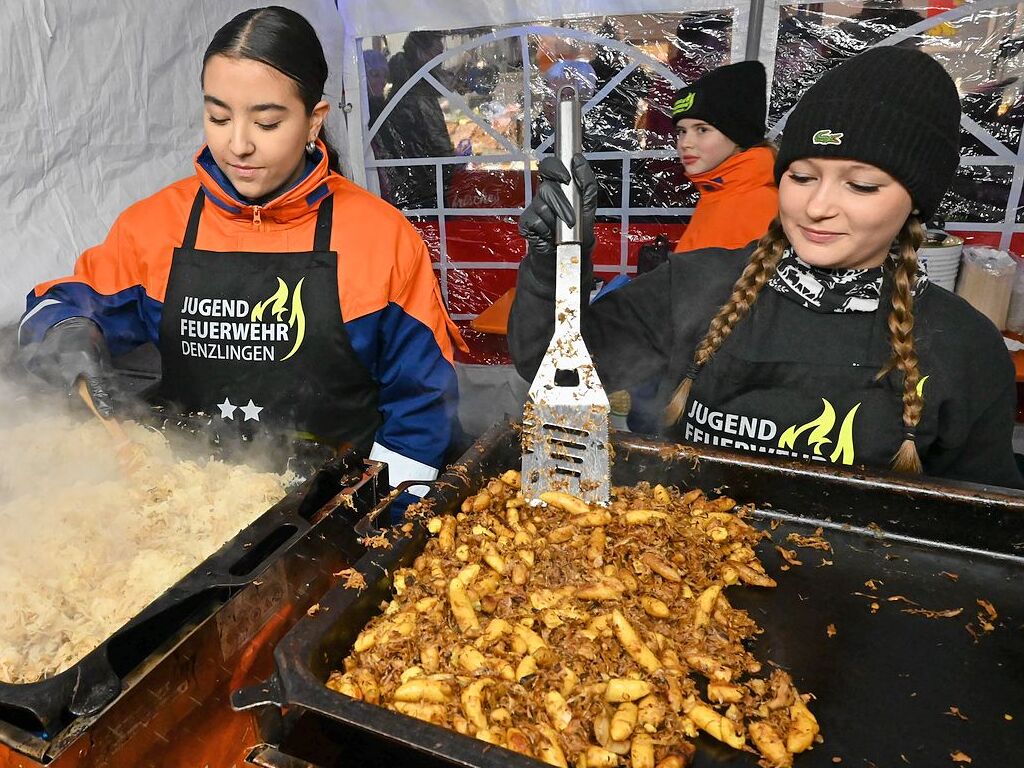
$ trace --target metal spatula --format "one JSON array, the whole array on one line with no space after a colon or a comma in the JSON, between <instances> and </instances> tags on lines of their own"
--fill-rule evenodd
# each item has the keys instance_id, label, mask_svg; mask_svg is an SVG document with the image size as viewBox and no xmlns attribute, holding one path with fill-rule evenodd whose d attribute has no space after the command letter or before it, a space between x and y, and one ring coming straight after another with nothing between
<instances>
[{"instance_id":1,"label":"metal spatula","mask_svg":"<svg viewBox=\"0 0 1024 768\"><path fill-rule=\"evenodd\" d=\"M609 403L582 337L579 312L581 304L581 205L578 187L571 181L562 188L575 210L576 224L572 228L559 220L556 234L557 260L554 334L529 391L529 400L524 408L522 487L525 498L536 499L544 491L563 491L577 496L592 504L607 505L609 498L609 456L608 447ZM564 87L559 92L555 126L556 135L555 154L569 170L574 153L580 152L582 131L579 101L574 87Z\"/></svg>"}]
</instances>

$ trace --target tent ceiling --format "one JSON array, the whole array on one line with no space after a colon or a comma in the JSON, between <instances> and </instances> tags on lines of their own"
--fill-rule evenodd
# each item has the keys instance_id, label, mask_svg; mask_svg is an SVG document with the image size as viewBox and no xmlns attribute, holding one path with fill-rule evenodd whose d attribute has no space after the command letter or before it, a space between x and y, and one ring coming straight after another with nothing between
<instances>
[{"instance_id":1,"label":"tent ceiling","mask_svg":"<svg viewBox=\"0 0 1024 768\"><path fill-rule=\"evenodd\" d=\"M488 0L469 4L461 0L432 0L427 3L410 3L406 0L382 0L375 2L360 0L339 0L339 8L348 36L355 38L421 29L460 29L470 27L491 26L565 18L610 15L621 16L650 13L678 13L683 11L719 8L732 4L713 0L689 0L685 2L666 0Z\"/></svg>"}]
</instances>

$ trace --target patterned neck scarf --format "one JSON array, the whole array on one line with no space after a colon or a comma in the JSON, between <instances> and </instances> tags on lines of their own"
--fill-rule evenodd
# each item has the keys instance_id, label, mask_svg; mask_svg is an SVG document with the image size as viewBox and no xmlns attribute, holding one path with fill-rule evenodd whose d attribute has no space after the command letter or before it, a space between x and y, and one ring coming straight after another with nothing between
<instances>
[{"instance_id":1,"label":"patterned neck scarf","mask_svg":"<svg viewBox=\"0 0 1024 768\"><path fill-rule=\"evenodd\" d=\"M878 309L883 281L883 267L859 269L825 269L812 266L802 261L790 247L781 258L774 274L769 278L768 286L780 294L811 310L822 313L872 312ZM919 262L913 293L915 297L919 296L927 283L927 275Z\"/></svg>"}]
</instances>

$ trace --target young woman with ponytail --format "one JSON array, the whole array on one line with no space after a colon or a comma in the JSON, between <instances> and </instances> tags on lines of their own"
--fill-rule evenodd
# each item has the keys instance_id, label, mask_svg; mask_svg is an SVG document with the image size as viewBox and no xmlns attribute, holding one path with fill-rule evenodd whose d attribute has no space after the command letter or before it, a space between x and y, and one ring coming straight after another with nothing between
<instances>
[{"instance_id":1,"label":"young woman with ponytail","mask_svg":"<svg viewBox=\"0 0 1024 768\"><path fill-rule=\"evenodd\" d=\"M25 365L51 384L70 389L83 378L102 414L112 414L110 358L150 341L161 349L160 396L182 410L207 414L224 440L266 427L277 433L312 437L341 449L356 449L388 463L391 483L435 478L453 433L457 396L452 348L461 341L444 308L425 244L400 212L340 175L337 156L325 138L327 61L314 28L298 12L273 5L241 12L216 32L202 59L201 100L206 143L195 156L194 173L130 207L118 217L106 241L80 255L73 275L39 285L29 294L19 333Z\"/></svg>"},{"instance_id":2,"label":"young woman with ponytail","mask_svg":"<svg viewBox=\"0 0 1024 768\"><path fill-rule=\"evenodd\" d=\"M620 389L656 377L664 410L663 432L670 438L786 458L885 469L1012 487L1024 486L1011 447L1016 398L1013 367L997 328L964 301L929 282L916 256L923 236L922 223L934 212L959 163L959 99L953 82L938 63L922 52L888 47L867 51L830 71L809 89L787 120L774 172L779 185L779 214L758 242L740 250L708 249L673 255L668 263L581 309L584 335L606 389ZM573 218L559 185L573 179L582 191L584 232L593 222L593 173L580 155L569 172L551 158L541 163L543 182L519 226L529 246L509 324L510 349L522 376L532 378L550 335L554 280L551 234L556 218ZM583 278L589 281L592 268L587 259ZM593 238L585 233L584 252Z\"/></svg>"}]
</instances>

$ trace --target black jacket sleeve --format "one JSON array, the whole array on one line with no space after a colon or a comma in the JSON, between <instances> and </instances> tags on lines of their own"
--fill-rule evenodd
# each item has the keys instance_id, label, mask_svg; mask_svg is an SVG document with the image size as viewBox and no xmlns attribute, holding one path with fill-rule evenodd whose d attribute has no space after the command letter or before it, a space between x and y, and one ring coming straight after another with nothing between
<instances>
[{"instance_id":1,"label":"black jacket sleeve","mask_svg":"<svg viewBox=\"0 0 1024 768\"><path fill-rule=\"evenodd\" d=\"M1001 334L990 321L961 298L930 286L921 298L923 350L930 359L926 373L934 374L936 381L945 381L944 395L930 403L928 383L923 390L925 412L937 407L938 438L922 456L926 474L952 479L1012 488L1024 488L1024 481L1017 467L1012 444L1017 399L1014 366Z\"/></svg>"},{"instance_id":2,"label":"black jacket sleeve","mask_svg":"<svg viewBox=\"0 0 1024 768\"><path fill-rule=\"evenodd\" d=\"M1016 406L1016 388L1014 376L1011 372L1004 376L992 377L1002 382L995 390L995 398L979 409L965 441L953 446L935 448L925 459L926 474L1009 488L1024 488L1024 481L1018 469L1012 447L1012 439Z\"/></svg>"},{"instance_id":3,"label":"black jacket sleeve","mask_svg":"<svg viewBox=\"0 0 1024 768\"><path fill-rule=\"evenodd\" d=\"M669 357L672 334L670 302L673 294L669 265L665 265L602 297L591 305L581 307L582 331L587 347L595 361L603 386L609 390L621 389L647 381L664 371ZM555 285L554 264L533 263L537 260L528 255L520 266L516 296L510 315L508 336L511 355L518 371L525 379L532 380L548 347L554 328L554 303ZM589 296L593 281L591 265L584 264L582 297Z\"/></svg>"}]
</instances>

